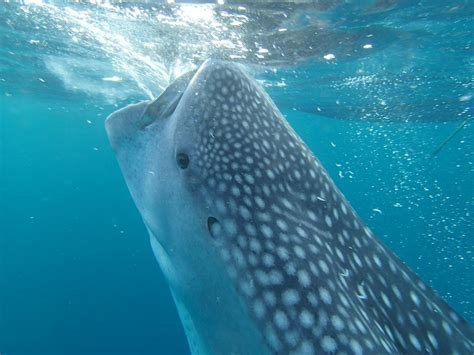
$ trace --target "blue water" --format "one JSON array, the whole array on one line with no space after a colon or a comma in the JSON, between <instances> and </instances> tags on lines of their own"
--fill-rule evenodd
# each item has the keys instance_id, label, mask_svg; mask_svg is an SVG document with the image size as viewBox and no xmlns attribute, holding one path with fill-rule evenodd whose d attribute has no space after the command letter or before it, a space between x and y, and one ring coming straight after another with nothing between
<instances>
[{"instance_id":1,"label":"blue water","mask_svg":"<svg viewBox=\"0 0 474 355\"><path fill-rule=\"evenodd\" d=\"M472 123L473 74L472 29L473 6L468 1L444 2L365 1L358 4L329 2L324 6L266 6L216 7L212 5L135 6L89 5L64 6L48 4L24 5L0 4L0 350L1 354L74 353L145 353L186 354L189 349L165 281L151 251L146 231L128 192L102 127L108 114L125 104L157 96L174 78L209 57L228 58L242 63L266 88L289 121L323 163L341 190L375 233L469 322L474 323L473 147L474 129ZM464 125L434 157L432 152L464 122Z\"/></svg>"}]
</instances>

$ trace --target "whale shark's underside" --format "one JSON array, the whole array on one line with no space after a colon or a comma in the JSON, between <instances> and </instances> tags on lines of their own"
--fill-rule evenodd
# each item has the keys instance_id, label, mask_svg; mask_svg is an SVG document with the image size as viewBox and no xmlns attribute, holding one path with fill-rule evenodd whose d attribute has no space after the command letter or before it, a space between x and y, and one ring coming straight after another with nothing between
<instances>
[{"instance_id":1,"label":"whale shark's underside","mask_svg":"<svg viewBox=\"0 0 474 355\"><path fill-rule=\"evenodd\" d=\"M188 338L191 351L196 354L263 354L267 353L296 354L395 354L399 353L474 354L472 327L380 242L360 219L313 154L292 129L264 90L238 66L227 62L207 61L196 71L179 78L157 100L129 106L113 114L107 119L106 128L129 189L148 229L153 250L168 281Z\"/></svg>"}]
</instances>

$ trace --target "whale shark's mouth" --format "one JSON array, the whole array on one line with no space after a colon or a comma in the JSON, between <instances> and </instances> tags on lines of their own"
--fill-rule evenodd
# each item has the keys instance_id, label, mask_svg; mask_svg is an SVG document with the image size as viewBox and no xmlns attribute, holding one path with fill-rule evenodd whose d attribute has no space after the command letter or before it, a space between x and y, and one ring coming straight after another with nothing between
<instances>
[{"instance_id":1,"label":"whale shark's mouth","mask_svg":"<svg viewBox=\"0 0 474 355\"><path fill-rule=\"evenodd\" d=\"M142 128L147 127L158 119L166 118L172 115L176 109L186 89L193 78L197 70L193 70L184 74L174 81L160 96L150 103L144 113L144 117L142 125Z\"/></svg>"}]
</instances>

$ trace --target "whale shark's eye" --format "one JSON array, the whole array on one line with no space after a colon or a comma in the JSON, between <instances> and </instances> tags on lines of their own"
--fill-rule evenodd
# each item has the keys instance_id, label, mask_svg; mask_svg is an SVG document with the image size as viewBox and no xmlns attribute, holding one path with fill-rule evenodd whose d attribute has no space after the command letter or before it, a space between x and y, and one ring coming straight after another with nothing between
<instances>
[{"instance_id":1,"label":"whale shark's eye","mask_svg":"<svg viewBox=\"0 0 474 355\"><path fill-rule=\"evenodd\" d=\"M178 166L182 169L186 169L188 167L189 163L189 158L187 154L183 153L179 153L177 156L177 162Z\"/></svg>"},{"instance_id":2,"label":"whale shark's eye","mask_svg":"<svg viewBox=\"0 0 474 355\"><path fill-rule=\"evenodd\" d=\"M221 226L219 222L216 218L212 217L209 217L207 221L208 228L209 232L213 238L216 238L221 232Z\"/></svg>"}]
</instances>

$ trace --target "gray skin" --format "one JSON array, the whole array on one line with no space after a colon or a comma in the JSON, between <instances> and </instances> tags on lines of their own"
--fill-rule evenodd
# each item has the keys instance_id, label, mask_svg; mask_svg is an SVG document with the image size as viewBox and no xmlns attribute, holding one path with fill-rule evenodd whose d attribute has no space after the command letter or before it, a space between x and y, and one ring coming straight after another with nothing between
<instances>
[{"instance_id":1,"label":"gray skin","mask_svg":"<svg viewBox=\"0 0 474 355\"><path fill-rule=\"evenodd\" d=\"M405 353L470 354L474 353L472 328L379 241L363 223L337 188L317 159L291 128L263 89L239 67L231 63L211 60L206 62L196 71L179 78L155 101L131 105L111 115L106 122L107 132L130 191L148 229L153 250L168 281L188 338L193 354L311 354L315 353L378 354Z\"/></svg>"}]
</instances>

